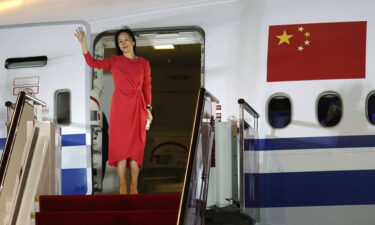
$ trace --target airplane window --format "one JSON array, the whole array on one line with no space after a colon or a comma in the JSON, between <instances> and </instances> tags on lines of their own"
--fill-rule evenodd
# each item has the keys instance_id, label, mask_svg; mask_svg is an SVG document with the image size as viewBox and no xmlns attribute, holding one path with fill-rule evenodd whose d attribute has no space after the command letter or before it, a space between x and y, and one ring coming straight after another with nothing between
<instances>
[{"instance_id":1,"label":"airplane window","mask_svg":"<svg viewBox=\"0 0 375 225\"><path fill-rule=\"evenodd\" d=\"M371 124L375 125L375 91L373 91L368 95L367 100L367 118Z\"/></svg>"},{"instance_id":2,"label":"airplane window","mask_svg":"<svg viewBox=\"0 0 375 225\"><path fill-rule=\"evenodd\" d=\"M46 65L48 60L47 56L36 56L34 57L15 58L10 58L6 59L5 64L5 68L10 69L25 68L38 67L42 67Z\"/></svg>"},{"instance_id":3,"label":"airplane window","mask_svg":"<svg viewBox=\"0 0 375 225\"><path fill-rule=\"evenodd\" d=\"M283 95L279 95L271 98L268 105L268 120L270 125L274 128L283 128L287 126L291 121L291 103L289 98Z\"/></svg>"},{"instance_id":4,"label":"airplane window","mask_svg":"<svg viewBox=\"0 0 375 225\"><path fill-rule=\"evenodd\" d=\"M71 118L70 111L71 113L70 98L71 94L69 90L57 90L55 93L55 121L57 124L64 125L69 125L71 121L70 122Z\"/></svg>"},{"instance_id":5,"label":"airplane window","mask_svg":"<svg viewBox=\"0 0 375 225\"><path fill-rule=\"evenodd\" d=\"M331 93L326 93L321 95L318 102L317 108L318 120L321 125L325 127L332 127L336 125L340 122L342 115L342 104L341 100L338 95L338 94L330 92Z\"/></svg>"}]
</instances>

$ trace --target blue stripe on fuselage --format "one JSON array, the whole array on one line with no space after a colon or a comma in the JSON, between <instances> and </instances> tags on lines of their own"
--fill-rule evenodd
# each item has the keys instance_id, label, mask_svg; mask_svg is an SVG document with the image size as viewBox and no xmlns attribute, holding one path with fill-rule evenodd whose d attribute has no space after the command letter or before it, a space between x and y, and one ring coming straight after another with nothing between
<instances>
[{"instance_id":1,"label":"blue stripe on fuselage","mask_svg":"<svg viewBox=\"0 0 375 225\"><path fill-rule=\"evenodd\" d=\"M288 207L344 205L352 205L375 204L375 170L356 170L354 171L330 171L308 172L273 173L251 174L245 174L245 184L246 198L245 203L246 207Z\"/></svg>"},{"instance_id":2,"label":"blue stripe on fuselage","mask_svg":"<svg viewBox=\"0 0 375 225\"><path fill-rule=\"evenodd\" d=\"M356 135L352 136L334 136L312 137L284 138L250 139L245 139L245 151L249 151L253 150L262 151L278 150L309 149L334 148L344 148L375 147L375 135Z\"/></svg>"},{"instance_id":3,"label":"blue stripe on fuselage","mask_svg":"<svg viewBox=\"0 0 375 225\"><path fill-rule=\"evenodd\" d=\"M62 135L62 146L77 146L86 145L86 135L84 134L65 134L67 135Z\"/></svg>"},{"instance_id":4,"label":"blue stripe on fuselage","mask_svg":"<svg viewBox=\"0 0 375 225\"><path fill-rule=\"evenodd\" d=\"M62 147L69 146L79 146L86 145L86 134L82 133L84 134L70 134L62 135ZM6 138L0 138L0 150L4 149L5 146Z\"/></svg>"},{"instance_id":5,"label":"blue stripe on fuselage","mask_svg":"<svg viewBox=\"0 0 375 225\"><path fill-rule=\"evenodd\" d=\"M6 138L0 138L0 150L4 149L4 147L6 142Z\"/></svg>"},{"instance_id":6,"label":"blue stripe on fuselage","mask_svg":"<svg viewBox=\"0 0 375 225\"><path fill-rule=\"evenodd\" d=\"M82 195L87 194L88 187L87 186L87 169L85 168L77 168L73 169L62 169L61 172L62 185L61 187L62 195Z\"/></svg>"}]
</instances>

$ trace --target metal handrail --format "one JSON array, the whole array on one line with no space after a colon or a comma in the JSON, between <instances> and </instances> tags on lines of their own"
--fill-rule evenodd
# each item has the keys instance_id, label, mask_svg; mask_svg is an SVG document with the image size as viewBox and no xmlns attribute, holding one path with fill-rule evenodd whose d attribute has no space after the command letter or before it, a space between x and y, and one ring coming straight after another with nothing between
<instances>
[{"instance_id":1,"label":"metal handrail","mask_svg":"<svg viewBox=\"0 0 375 225\"><path fill-rule=\"evenodd\" d=\"M24 106L26 97L24 92L21 92L18 96L16 103L15 111L14 111L11 123L6 141L5 147L0 161L0 193L3 188L3 184L5 176L13 146L15 137L16 135L17 128L19 124Z\"/></svg>"},{"instance_id":2,"label":"metal handrail","mask_svg":"<svg viewBox=\"0 0 375 225\"><path fill-rule=\"evenodd\" d=\"M245 117L243 113L245 109L250 115L252 115L254 118L254 127L253 127L257 132L258 130L258 118L260 117L256 110L251 107L244 99L239 99L238 102L240 106L240 119Z\"/></svg>"},{"instance_id":3,"label":"metal handrail","mask_svg":"<svg viewBox=\"0 0 375 225\"><path fill-rule=\"evenodd\" d=\"M15 104L9 101L7 101L6 103L5 101L5 105L7 108L7 118L6 125L7 129L7 133L8 135L9 131L11 123L10 121L11 119L12 110L15 110Z\"/></svg>"},{"instance_id":4,"label":"metal handrail","mask_svg":"<svg viewBox=\"0 0 375 225\"><path fill-rule=\"evenodd\" d=\"M239 174L240 179L239 183L240 189L240 209L241 213L245 213L245 185L244 164L244 122L245 124L244 114L245 110L251 115L254 117L254 127L253 127L256 132L258 131L258 118L260 117L258 113L243 99L239 99L238 102L240 107L239 114L239 131L240 135L239 140L240 146L239 159L239 163L240 167L239 170L240 176Z\"/></svg>"},{"instance_id":5,"label":"metal handrail","mask_svg":"<svg viewBox=\"0 0 375 225\"><path fill-rule=\"evenodd\" d=\"M255 118L259 118L259 114L243 99L239 99L238 102L238 103L243 105L244 109L248 112Z\"/></svg>"},{"instance_id":6,"label":"metal handrail","mask_svg":"<svg viewBox=\"0 0 375 225\"><path fill-rule=\"evenodd\" d=\"M15 104L9 101L7 101L6 103L5 101L5 106L8 108L15 109Z\"/></svg>"},{"instance_id":7,"label":"metal handrail","mask_svg":"<svg viewBox=\"0 0 375 225\"><path fill-rule=\"evenodd\" d=\"M215 97L203 88L202 87L199 91L197 104L196 107L194 120L188 157L187 166L185 173L184 183L182 193L178 215L177 225L183 225L186 218L186 209L188 204L189 186L191 182L191 178L193 169L195 156L198 148L199 134L201 127L202 122L203 116L204 109L203 111L204 103L205 99L208 98L212 101L218 101L216 97Z\"/></svg>"},{"instance_id":8,"label":"metal handrail","mask_svg":"<svg viewBox=\"0 0 375 225\"><path fill-rule=\"evenodd\" d=\"M35 104L46 106L47 105L43 102L33 97L28 95L24 92L20 92L16 101L14 111L9 129L5 145L2 156L0 160L0 194L3 188L5 176L8 168L9 163L9 159L11 155L17 131L17 128L19 125L26 100L30 100L31 101Z\"/></svg>"},{"instance_id":9,"label":"metal handrail","mask_svg":"<svg viewBox=\"0 0 375 225\"><path fill-rule=\"evenodd\" d=\"M25 94L27 95L26 96L27 100L29 100L33 102L33 105L41 105L42 107L46 107L46 103L45 103L42 101L38 99L37 99L34 97L30 95Z\"/></svg>"},{"instance_id":10,"label":"metal handrail","mask_svg":"<svg viewBox=\"0 0 375 225\"><path fill-rule=\"evenodd\" d=\"M33 103L33 105L40 105L44 107L47 106L45 105L47 104L42 101L30 95L26 94L25 95L26 99L32 101ZM7 101L6 103L5 101L5 106L14 110L16 106L17 105L9 101ZM22 93L26 93L24 92L20 92L20 94Z\"/></svg>"}]
</instances>

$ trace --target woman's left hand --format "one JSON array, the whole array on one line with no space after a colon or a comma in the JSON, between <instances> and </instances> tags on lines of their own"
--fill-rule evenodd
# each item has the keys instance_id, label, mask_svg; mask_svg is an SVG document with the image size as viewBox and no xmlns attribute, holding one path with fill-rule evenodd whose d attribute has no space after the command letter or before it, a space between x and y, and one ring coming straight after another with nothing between
<instances>
[{"instance_id":1,"label":"woman's left hand","mask_svg":"<svg viewBox=\"0 0 375 225\"><path fill-rule=\"evenodd\" d=\"M147 118L150 122L151 123L153 119L153 118L152 114L150 110L146 110L148 111L148 115Z\"/></svg>"},{"instance_id":2,"label":"woman's left hand","mask_svg":"<svg viewBox=\"0 0 375 225\"><path fill-rule=\"evenodd\" d=\"M151 125L153 118L152 114L150 110L146 110L148 111L147 120L149 121L149 125L150 123ZM146 126L147 128L147 125Z\"/></svg>"}]
</instances>

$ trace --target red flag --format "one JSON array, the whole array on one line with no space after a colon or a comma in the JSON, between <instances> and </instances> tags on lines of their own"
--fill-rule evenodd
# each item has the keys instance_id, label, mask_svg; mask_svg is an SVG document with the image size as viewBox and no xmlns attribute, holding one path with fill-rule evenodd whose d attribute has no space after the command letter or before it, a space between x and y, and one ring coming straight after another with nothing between
<instances>
[{"instance_id":1,"label":"red flag","mask_svg":"<svg viewBox=\"0 0 375 225\"><path fill-rule=\"evenodd\" d=\"M366 40L366 21L358 22L321 23L311 24L281 25L269 27L268 55L267 68L267 82L282 81L309 80L332 79L365 78Z\"/></svg>"}]
</instances>

